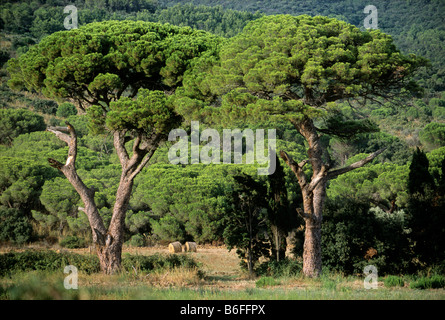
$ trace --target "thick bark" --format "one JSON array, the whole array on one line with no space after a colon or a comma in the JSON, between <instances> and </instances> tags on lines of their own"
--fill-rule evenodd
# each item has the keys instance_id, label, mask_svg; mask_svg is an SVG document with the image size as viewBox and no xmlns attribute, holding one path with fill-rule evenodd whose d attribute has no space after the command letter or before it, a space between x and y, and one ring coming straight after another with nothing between
<instances>
[{"instance_id":1,"label":"thick bark","mask_svg":"<svg viewBox=\"0 0 445 320\"><path fill-rule=\"evenodd\" d=\"M305 234L303 258L303 274L309 277L316 277L320 275L322 270L321 247L321 229L323 218L323 210L326 197L326 191L327 181L347 172L363 166L371 161L386 149L378 150L362 160L343 168L333 170L329 170L329 164L324 163L323 159L323 155L327 153L320 141L320 138L311 119L306 119L302 121L293 123L296 128L309 144L308 153L309 159L297 163L285 152L281 150L280 155L294 173L300 186L303 198L303 210L297 208L297 212L301 215L305 222ZM302 169L307 163L311 164L313 171L310 181Z\"/></svg>"},{"instance_id":2,"label":"thick bark","mask_svg":"<svg viewBox=\"0 0 445 320\"><path fill-rule=\"evenodd\" d=\"M61 171L73 186L80 196L85 206L82 210L86 213L92 230L93 239L100 262L101 270L108 275L120 270L123 241L125 217L131 195L134 178L148 162L156 149L161 139L160 135L153 135L149 138L143 139L141 135L136 138L133 147L133 153L130 159L124 145L128 141L124 131L114 132L114 144L122 166L122 174L116 195L116 199L110 224L107 230L99 213L96 205L94 199L95 190L86 186L78 175L75 167L75 163L77 154L77 136L73 127L67 123L67 127L49 127L47 130L54 133L57 137L68 144L69 148L67 160L65 165L53 159L48 159L51 166ZM68 132L69 135L63 132Z\"/></svg>"}]
</instances>

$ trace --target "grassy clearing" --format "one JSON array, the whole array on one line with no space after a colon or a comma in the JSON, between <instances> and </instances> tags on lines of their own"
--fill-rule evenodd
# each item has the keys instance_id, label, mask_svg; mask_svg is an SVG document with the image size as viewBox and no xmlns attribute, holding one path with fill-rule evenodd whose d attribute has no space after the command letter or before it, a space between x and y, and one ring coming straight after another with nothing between
<instances>
[{"instance_id":1,"label":"grassy clearing","mask_svg":"<svg viewBox=\"0 0 445 320\"><path fill-rule=\"evenodd\" d=\"M79 269L78 290L66 290L63 285L66 275L61 267L49 270L19 270L0 275L0 300L16 300L20 299L33 300L43 299L82 300L250 300L385 300L445 300L445 288L433 289L434 287L443 284L443 276L397 276L379 277L378 289L365 290L362 277L346 276L339 273L326 273L318 279L308 279L299 274L279 276L264 276L251 280L239 269L238 260L235 255L222 248L204 248L193 254L181 254L173 259L162 250L148 250L131 252L131 256L123 254L127 262L122 272L111 277L97 272L86 272ZM45 261L54 263L50 254ZM166 255L166 260L161 256Z\"/></svg>"},{"instance_id":2,"label":"grassy clearing","mask_svg":"<svg viewBox=\"0 0 445 320\"><path fill-rule=\"evenodd\" d=\"M99 273L93 274L79 274L78 290L68 290L63 287L63 282L66 275L61 272L49 272L43 271L19 272L6 277L0 278L0 299L25 300L53 299L72 300L189 300L334 300L445 300L445 289L428 289L424 290L412 289L408 286L385 287L383 281L379 283L378 288L368 290L363 288L363 280L356 277L341 277L337 275L327 275L317 279L305 279L301 277L285 277L277 278L265 277L255 280L234 279L214 280L201 277L197 269L181 267L150 272L124 272L110 277Z\"/></svg>"}]
</instances>

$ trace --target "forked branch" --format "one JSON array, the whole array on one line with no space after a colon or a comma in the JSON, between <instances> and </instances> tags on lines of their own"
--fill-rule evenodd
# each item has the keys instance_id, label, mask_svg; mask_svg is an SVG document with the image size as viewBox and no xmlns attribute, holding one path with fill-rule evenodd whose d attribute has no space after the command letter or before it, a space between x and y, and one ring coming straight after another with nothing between
<instances>
[{"instance_id":1,"label":"forked branch","mask_svg":"<svg viewBox=\"0 0 445 320\"><path fill-rule=\"evenodd\" d=\"M385 147L371 154L365 158L350 165L342 168L330 171L327 174L327 179L331 179L335 178L340 175L348 172L361 167L370 162L379 155L384 152L387 148Z\"/></svg>"}]
</instances>

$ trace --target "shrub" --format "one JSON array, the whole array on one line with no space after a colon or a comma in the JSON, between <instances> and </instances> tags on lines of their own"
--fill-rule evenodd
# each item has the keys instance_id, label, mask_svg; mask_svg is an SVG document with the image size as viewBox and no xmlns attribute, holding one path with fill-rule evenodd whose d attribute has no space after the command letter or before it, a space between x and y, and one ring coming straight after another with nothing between
<instances>
[{"instance_id":1,"label":"shrub","mask_svg":"<svg viewBox=\"0 0 445 320\"><path fill-rule=\"evenodd\" d=\"M288 259L287 258L279 261L273 260L261 263L255 271L256 274L260 276L270 276L274 277L287 276L294 276L300 273L302 269L302 264L300 261Z\"/></svg>"},{"instance_id":2,"label":"shrub","mask_svg":"<svg viewBox=\"0 0 445 320\"><path fill-rule=\"evenodd\" d=\"M122 266L127 269L127 270L133 266L143 271L151 271L167 269L171 270L177 268L194 269L198 269L199 265L194 259L187 255L181 255L173 254L163 255L158 253L153 255L148 256L132 255L125 256L122 260ZM202 276L201 270L198 275Z\"/></svg>"},{"instance_id":3,"label":"shrub","mask_svg":"<svg viewBox=\"0 0 445 320\"><path fill-rule=\"evenodd\" d=\"M137 235L133 235L128 242L129 245L135 247L141 247L145 246L145 241L144 237L140 234L135 234Z\"/></svg>"},{"instance_id":4,"label":"shrub","mask_svg":"<svg viewBox=\"0 0 445 320\"><path fill-rule=\"evenodd\" d=\"M28 218L24 215L22 211L14 208L8 208L0 207L0 241L10 241L18 244L22 244L27 242L31 239L32 235L32 226Z\"/></svg>"},{"instance_id":5,"label":"shrub","mask_svg":"<svg viewBox=\"0 0 445 320\"><path fill-rule=\"evenodd\" d=\"M43 117L29 110L23 109L0 109L0 144L11 144L14 138L22 134L37 131L42 131L46 129L46 125L44 121Z\"/></svg>"},{"instance_id":6,"label":"shrub","mask_svg":"<svg viewBox=\"0 0 445 320\"><path fill-rule=\"evenodd\" d=\"M72 253L59 253L48 250L44 250L36 251L28 250L23 252L11 252L0 255L0 276L4 276L9 273L24 271L41 270L48 271L63 270L66 265L74 265L78 270L89 274L100 271L99 257L91 255L83 255Z\"/></svg>"},{"instance_id":7,"label":"shrub","mask_svg":"<svg viewBox=\"0 0 445 320\"><path fill-rule=\"evenodd\" d=\"M427 125L421 130L419 134L420 142L429 149L435 149L445 145L445 124L441 123L432 122Z\"/></svg>"},{"instance_id":8,"label":"shrub","mask_svg":"<svg viewBox=\"0 0 445 320\"><path fill-rule=\"evenodd\" d=\"M381 274L399 274L407 271L410 266L411 257L408 248L408 239L406 231L405 213L401 210L391 214L387 214L378 210L370 210L368 202L360 200L335 198L327 201L323 219L322 248L322 258L325 266L334 271L340 271L346 274L353 274L362 273L364 266L371 264L376 266ZM376 253L370 255L371 250Z\"/></svg>"},{"instance_id":9,"label":"shrub","mask_svg":"<svg viewBox=\"0 0 445 320\"><path fill-rule=\"evenodd\" d=\"M42 113L55 115L57 111L58 107L58 105L55 101L51 100L36 99L31 103L35 111L42 112Z\"/></svg>"},{"instance_id":10,"label":"shrub","mask_svg":"<svg viewBox=\"0 0 445 320\"><path fill-rule=\"evenodd\" d=\"M278 285L281 283L272 277L265 276L267 277L262 277L258 280L256 282L256 287L264 287Z\"/></svg>"},{"instance_id":11,"label":"shrub","mask_svg":"<svg viewBox=\"0 0 445 320\"><path fill-rule=\"evenodd\" d=\"M390 275L385 278L384 283L385 287L394 287L398 286L403 287L405 283L402 277Z\"/></svg>"},{"instance_id":12,"label":"shrub","mask_svg":"<svg viewBox=\"0 0 445 320\"><path fill-rule=\"evenodd\" d=\"M62 103L58 108L56 114L59 118L60 117L66 118L72 115L77 115L77 111L74 105L70 103L66 102L64 103Z\"/></svg>"},{"instance_id":13,"label":"shrub","mask_svg":"<svg viewBox=\"0 0 445 320\"><path fill-rule=\"evenodd\" d=\"M122 260L122 265L125 269L130 270L134 267L135 268L142 271L152 271L158 269L172 269L177 267L192 268L197 268L198 266L197 262L193 259L186 255L181 255L171 254L167 255L155 254L150 256L136 255L126 255Z\"/></svg>"},{"instance_id":14,"label":"shrub","mask_svg":"<svg viewBox=\"0 0 445 320\"><path fill-rule=\"evenodd\" d=\"M66 236L66 237L62 239L59 243L62 247L71 249L84 248L85 248L87 243L85 240L86 239L79 238L76 236Z\"/></svg>"},{"instance_id":15,"label":"shrub","mask_svg":"<svg viewBox=\"0 0 445 320\"><path fill-rule=\"evenodd\" d=\"M431 289L444 288L445 286L445 277L440 275L434 275L430 277L422 277L415 281L410 284L410 288L413 289Z\"/></svg>"},{"instance_id":16,"label":"shrub","mask_svg":"<svg viewBox=\"0 0 445 320\"><path fill-rule=\"evenodd\" d=\"M100 264L97 255L86 255L66 252L62 253L58 253L50 250L29 250L21 252L12 252L0 254L0 278L8 274L23 271L31 271L35 270L44 271L62 271L68 265L73 265L81 272L89 274L100 272ZM155 254L150 256L134 255L125 255L122 260L122 266L124 270L131 270L135 268L142 271L152 271L156 270L180 268L193 269L198 269L198 263L193 259L186 255L176 255L174 254L168 255ZM201 270L198 274L202 275Z\"/></svg>"}]
</instances>

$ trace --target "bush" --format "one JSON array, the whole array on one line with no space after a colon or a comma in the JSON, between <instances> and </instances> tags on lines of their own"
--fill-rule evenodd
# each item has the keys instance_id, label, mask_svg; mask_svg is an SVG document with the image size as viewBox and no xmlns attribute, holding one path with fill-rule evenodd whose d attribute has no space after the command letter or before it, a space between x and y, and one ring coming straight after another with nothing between
<instances>
[{"instance_id":1,"label":"bush","mask_svg":"<svg viewBox=\"0 0 445 320\"><path fill-rule=\"evenodd\" d=\"M66 118L72 115L77 115L77 111L74 105L70 103L66 102L64 103L62 103L58 108L56 114L59 118L60 117Z\"/></svg>"},{"instance_id":2,"label":"bush","mask_svg":"<svg viewBox=\"0 0 445 320\"><path fill-rule=\"evenodd\" d=\"M42 250L36 251L32 250L28 250L23 252L11 252L0 255L0 277L16 272L37 270L42 271L56 271L60 270L62 272L67 265L73 265L81 272L89 274L100 272L100 265L98 257L94 255L85 255L67 252L63 253L59 253L49 250ZM134 255L125 255L122 260L122 266L124 270L131 270L135 268L142 271L152 271L160 269L172 269L180 267L191 269L198 268L198 263L193 259L186 255L174 255L176 254L167 255L155 254L150 256Z\"/></svg>"},{"instance_id":3,"label":"bush","mask_svg":"<svg viewBox=\"0 0 445 320\"><path fill-rule=\"evenodd\" d=\"M135 247L144 247L145 245L145 241L144 237L140 234L135 234L137 235L133 235L128 242L129 245Z\"/></svg>"},{"instance_id":4,"label":"bush","mask_svg":"<svg viewBox=\"0 0 445 320\"><path fill-rule=\"evenodd\" d=\"M390 275L385 278L384 283L385 287L394 287L398 286L403 287L405 283L402 277L394 276Z\"/></svg>"},{"instance_id":5,"label":"bush","mask_svg":"<svg viewBox=\"0 0 445 320\"><path fill-rule=\"evenodd\" d=\"M87 243L85 239L79 238L76 236L68 236L64 238L58 243L62 246L62 247L71 249L84 248L85 248Z\"/></svg>"},{"instance_id":6,"label":"bush","mask_svg":"<svg viewBox=\"0 0 445 320\"><path fill-rule=\"evenodd\" d=\"M0 241L10 241L14 243L21 244L28 242L32 236L32 226L27 217L20 210L13 208L8 208L0 207Z\"/></svg>"},{"instance_id":7,"label":"bush","mask_svg":"<svg viewBox=\"0 0 445 320\"><path fill-rule=\"evenodd\" d=\"M273 260L261 263L255 271L256 274L260 276L270 276L275 277L290 276L294 276L300 273L302 269L302 262L295 260L291 260L287 258L279 261Z\"/></svg>"},{"instance_id":8,"label":"bush","mask_svg":"<svg viewBox=\"0 0 445 320\"><path fill-rule=\"evenodd\" d=\"M426 147L431 150L438 148L445 145L445 124L441 123L432 122L427 125L421 130L419 134L420 142Z\"/></svg>"},{"instance_id":9,"label":"bush","mask_svg":"<svg viewBox=\"0 0 445 320\"><path fill-rule=\"evenodd\" d=\"M4 276L10 273L22 271L30 271L35 270L52 271L59 270L63 271L64 267L68 265L72 265L76 266L78 270L89 274L101 271L98 257L91 255L83 255L72 253L59 253L47 250L35 251L28 250L23 252L11 252L0 255L0 276Z\"/></svg>"},{"instance_id":10,"label":"bush","mask_svg":"<svg viewBox=\"0 0 445 320\"><path fill-rule=\"evenodd\" d=\"M0 109L0 144L12 144L13 139L17 137L22 134L37 131L42 131L46 129L46 125L44 121L43 117L29 110L23 109Z\"/></svg>"},{"instance_id":11,"label":"bush","mask_svg":"<svg viewBox=\"0 0 445 320\"><path fill-rule=\"evenodd\" d=\"M334 198L327 201L323 218L322 233L322 257L324 265L333 271L340 271L346 274L353 274L362 273L364 266L371 264L376 266L381 274L400 274L408 271L412 258L408 249L409 245L406 230L405 213L400 211L389 214L376 210L370 210L369 203L357 200Z\"/></svg>"},{"instance_id":12,"label":"bush","mask_svg":"<svg viewBox=\"0 0 445 320\"><path fill-rule=\"evenodd\" d=\"M150 256L134 255L126 255L122 260L122 267L130 271L133 267L142 271L152 271L158 269L172 269L177 267L192 268L197 268L198 266L197 262L193 259L186 255L181 255L171 254L167 255L155 254Z\"/></svg>"},{"instance_id":13,"label":"bush","mask_svg":"<svg viewBox=\"0 0 445 320\"><path fill-rule=\"evenodd\" d=\"M410 288L413 289L432 289L445 288L445 277L440 275L434 275L430 277L422 277L415 281L410 284Z\"/></svg>"},{"instance_id":14,"label":"bush","mask_svg":"<svg viewBox=\"0 0 445 320\"><path fill-rule=\"evenodd\" d=\"M51 100L36 99L31 103L35 111L42 112L42 113L55 115L57 111L58 107L58 105L55 101Z\"/></svg>"},{"instance_id":15,"label":"bush","mask_svg":"<svg viewBox=\"0 0 445 320\"><path fill-rule=\"evenodd\" d=\"M258 280L256 282L256 287L264 287L278 285L280 284L280 282L276 280L272 277L269 277L265 276L267 277L262 277Z\"/></svg>"}]
</instances>

